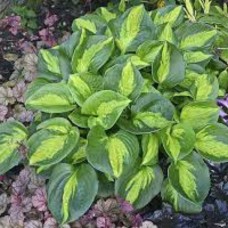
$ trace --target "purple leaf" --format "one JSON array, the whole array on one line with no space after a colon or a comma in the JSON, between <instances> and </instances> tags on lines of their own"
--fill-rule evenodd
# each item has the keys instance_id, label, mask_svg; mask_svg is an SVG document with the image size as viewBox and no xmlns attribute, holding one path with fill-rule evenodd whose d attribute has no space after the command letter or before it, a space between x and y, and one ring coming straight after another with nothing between
<instances>
[{"instance_id":1,"label":"purple leaf","mask_svg":"<svg viewBox=\"0 0 228 228\"><path fill-rule=\"evenodd\" d=\"M57 15L53 14L55 15L51 15L49 12L46 16L46 18L44 22L45 25L49 27L53 26L58 20L58 19Z\"/></svg>"},{"instance_id":2,"label":"purple leaf","mask_svg":"<svg viewBox=\"0 0 228 228\"><path fill-rule=\"evenodd\" d=\"M47 211L47 197L45 188L43 187L44 188L39 188L35 191L35 195L32 197L32 201L33 207L34 207L39 211Z\"/></svg>"},{"instance_id":3,"label":"purple leaf","mask_svg":"<svg viewBox=\"0 0 228 228\"><path fill-rule=\"evenodd\" d=\"M36 48L33 44L32 42L27 41L23 39L19 40L17 43L19 51L20 50L25 53L32 53L36 52L37 49Z\"/></svg>"},{"instance_id":4,"label":"purple leaf","mask_svg":"<svg viewBox=\"0 0 228 228\"><path fill-rule=\"evenodd\" d=\"M134 210L133 205L132 205L128 202L120 198L117 199L120 205L120 206L124 213L128 213L133 211Z\"/></svg>"},{"instance_id":5,"label":"purple leaf","mask_svg":"<svg viewBox=\"0 0 228 228\"><path fill-rule=\"evenodd\" d=\"M24 103L24 97L23 97L26 90L26 85L24 81L20 81L20 82L16 84L17 85L13 88L12 92L13 90L13 94L17 101L23 103Z\"/></svg>"},{"instance_id":6,"label":"purple leaf","mask_svg":"<svg viewBox=\"0 0 228 228\"><path fill-rule=\"evenodd\" d=\"M5 217L1 217L0 220L0 227L5 228L9 228L7 227L11 228L12 227L10 221L10 216L3 216Z\"/></svg>"},{"instance_id":7,"label":"purple leaf","mask_svg":"<svg viewBox=\"0 0 228 228\"><path fill-rule=\"evenodd\" d=\"M110 228L115 227L114 224L112 224L110 219L107 217L98 217L96 221L97 227L98 228L105 228L109 227Z\"/></svg>"},{"instance_id":8,"label":"purple leaf","mask_svg":"<svg viewBox=\"0 0 228 228\"><path fill-rule=\"evenodd\" d=\"M25 218L23 211L20 209L22 209L21 206L15 205L17 204L12 203L10 208L8 212L10 216L10 218L12 222L18 224L22 224L22 226Z\"/></svg>"},{"instance_id":9,"label":"purple leaf","mask_svg":"<svg viewBox=\"0 0 228 228\"><path fill-rule=\"evenodd\" d=\"M56 220L53 218L48 218L45 222L43 226L43 228L58 228Z\"/></svg>"},{"instance_id":10,"label":"purple leaf","mask_svg":"<svg viewBox=\"0 0 228 228\"><path fill-rule=\"evenodd\" d=\"M8 204L8 198L6 193L4 193L0 195L0 215L1 215L6 211Z\"/></svg>"},{"instance_id":11,"label":"purple leaf","mask_svg":"<svg viewBox=\"0 0 228 228\"><path fill-rule=\"evenodd\" d=\"M53 33L49 28L45 28L39 31L39 35L44 44L50 47L54 46L55 44L56 46L56 41Z\"/></svg>"},{"instance_id":12,"label":"purple leaf","mask_svg":"<svg viewBox=\"0 0 228 228\"><path fill-rule=\"evenodd\" d=\"M41 222L37 220L32 220L30 221L25 223L24 228L42 228L43 227Z\"/></svg>"},{"instance_id":13,"label":"purple leaf","mask_svg":"<svg viewBox=\"0 0 228 228\"><path fill-rule=\"evenodd\" d=\"M21 17L19 16L7 16L9 17L5 17L5 18L0 20L0 27L2 28L6 28L4 29L8 28L10 32L14 35L18 35L17 34L21 28Z\"/></svg>"},{"instance_id":14,"label":"purple leaf","mask_svg":"<svg viewBox=\"0 0 228 228\"><path fill-rule=\"evenodd\" d=\"M227 108L228 108L228 97L226 97L222 99L218 99L217 101L218 105L223 106Z\"/></svg>"},{"instance_id":15,"label":"purple leaf","mask_svg":"<svg viewBox=\"0 0 228 228\"><path fill-rule=\"evenodd\" d=\"M37 66L38 58L36 54L34 54L28 53L30 54L26 54L24 58L24 68L23 72L25 80L29 82L30 82L36 77L37 71Z\"/></svg>"},{"instance_id":16,"label":"purple leaf","mask_svg":"<svg viewBox=\"0 0 228 228\"><path fill-rule=\"evenodd\" d=\"M6 106L2 105L0 105L0 121L4 121L8 112L8 108Z\"/></svg>"},{"instance_id":17,"label":"purple leaf","mask_svg":"<svg viewBox=\"0 0 228 228\"><path fill-rule=\"evenodd\" d=\"M0 87L0 105L3 105L7 106L9 104L14 104L15 102L15 98L14 98L12 90L9 88Z\"/></svg>"},{"instance_id":18,"label":"purple leaf","mask_svg":"<svg viewBox=\"0 0 228 228\"><path fill-rule=\"evenodd\" d=\"M19 104L17 105L15 105L14 110L13 117L21 122L25 123L26 122L30 123L30 121L31 123L34 117L34 113L31 111L27 111L23 105Z\"/></svg>"}]
</instances>

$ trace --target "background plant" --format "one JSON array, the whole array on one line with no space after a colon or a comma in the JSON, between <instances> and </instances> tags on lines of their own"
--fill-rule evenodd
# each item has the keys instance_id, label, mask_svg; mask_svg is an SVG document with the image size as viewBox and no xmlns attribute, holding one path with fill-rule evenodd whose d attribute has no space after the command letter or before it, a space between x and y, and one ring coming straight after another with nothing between
<instances>
[{"instance_id":1,"label":"background plant","mask_svg":"<svg viewBox=\"0 0 228 228\"><path fill-rule=\"evenodd\" d=\"M116 10L109 11L105 8L100 8L93 14L84 16L75 20L72 26L74 33L65 43L49 50L41 50L38 65L38 77L27 90L26 99L26 106L35 111L40 111L44 114L27 129L19 122L8 122L0 126L2 155L1 174L20 162L18 151L19 145L27 145L29 164L49 177L47 194L49 208L58 222L63 223L77 219L85 213L97 196L117 195L131 203L138 209L148 204L160 191L164 200L172 203L175 210L191 213L199 212L202 208L202 204L210 189L209 171L202 158L217 162L223 162L228 160L228 129L225 125L218 123L219 108L216 104L216 99L219 95L219 75L224 69L224 64L218 70L218 54L213 50L218 37L218 30L203 23L185 21L185 12L181 6L168 6L148 13L142 4L126 10L123 14ZM159 164L160 158L165 158L169 164L168 169L162 170Z\"/></svg>"}]
</instances>

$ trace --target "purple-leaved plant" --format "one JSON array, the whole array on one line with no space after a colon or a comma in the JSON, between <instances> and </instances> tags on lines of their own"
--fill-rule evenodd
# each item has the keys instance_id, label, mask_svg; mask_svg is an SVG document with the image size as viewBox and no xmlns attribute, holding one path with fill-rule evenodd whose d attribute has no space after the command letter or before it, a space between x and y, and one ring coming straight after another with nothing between
<instances>
[{"instance_id":1,"label":"purple-leaved plant","mask_svg":"<svg viewBox=\"0 0 228 228\"><path fill-rule=\"evenodd\" d=\"M142 219L140 215L136 213L135 212L133 206L129 203L119 198L110 198L106 199L102 199L98 200L96 204L94 204L90 210L82 217L79 220L72 224L72 227L78 228L83 227L93 227L102 228L129 227L140 227L142 224Z\"/></svg>"},{"instance_id":2,"label":"purple-leaved plant","mask_svg":"<svg viewBox=\"0 0 228 228\"><path fill-rule=\"evenodd\" d=\"M220 105L220 116L223 122L228 125L228 95L227 95L223 98L218 99L218 102L217 100L219 107Z\"/></svg>"}]
</instances>

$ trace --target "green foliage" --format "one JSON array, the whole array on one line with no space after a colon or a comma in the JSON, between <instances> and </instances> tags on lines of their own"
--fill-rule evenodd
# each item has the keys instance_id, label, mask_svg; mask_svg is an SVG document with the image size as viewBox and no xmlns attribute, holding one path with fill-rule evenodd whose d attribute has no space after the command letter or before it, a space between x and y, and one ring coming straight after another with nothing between
<instances>
[{"instance_id":1,"label":"green foliage","mask_svg":"<svg viewBox=\"0 0 228 228\"><path fill-rule=\"evenodd\" d=\"M33 30L38 28L37 21L37 15L35 11L31 8L29 8L26 6L25 6L16 5L12 7L12 11L17 15L21 17L21 23L23 27L28 29L29 30Z\"/></svg>"},{"instance_id":2,"label":"green foliage","mask_svg":"<svg viewBox=\"0 0 228 228\"><path fill-rule=\"evenodd\" d=\"M42 112L44 122L33 123L37 128L30 134L27 142L29 164L37 167L39 172L45 171L46 175L50 174L48 188L48 196L49 208L59 223L63 223L77 219L90 207L96 195L108 195L114 193L132 203L138 209L148 204L160 191L164 200L173 204L175 210L192 213L202 210L202 204L210 189L210 181L209 172L203 158L218 162L228 161L228 128L218 123L219 109L215 103L219 93L219 83L224 77L217 78L223 68L218 69L215 61L218 57L213 50L219 32L214 28L203 23L185 21L183 7L168 6L148 13L142 4L120 12L117 10L109 11L105 8L100 8L91 15L87 15L75 20L72 27L74 32L66 42L49 50L40 51L37 79L28 88L26 96L26 104L28 108ZM26 140L27 134L19 135L17 140L14 132L24 128L16 123L7 127L15 129L2 134L0 160L4 167L9 166L4 153L15 154L18 145L17 141ZM165 177L159 164L160 156L166 158L169 166ZM8 143L11 139L13 148L9 150ZM3 125L0 130L8 128ZM4 168L1 173L8 171ZM106 193L104 186L108 186Z\"/></svg>"}]
</instances>

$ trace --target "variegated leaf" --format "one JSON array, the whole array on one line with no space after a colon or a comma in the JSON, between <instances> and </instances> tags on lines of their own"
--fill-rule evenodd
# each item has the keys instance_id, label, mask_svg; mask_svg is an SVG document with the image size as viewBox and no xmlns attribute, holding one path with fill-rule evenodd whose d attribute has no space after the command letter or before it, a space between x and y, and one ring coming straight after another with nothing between
<instances>
[{"instance_id":1,"label":"variegated leaf","mask_svg":"<svg viewBox=\"0 0 228 228\"><path fill-rule=\"evenodd\" d=\"M115 186L115 194L123 198L134 205L134 207L138 209L143 207L147 204L160 192L162 184L163 178L163 174L161 168L157 165L153 165L155 166L143 166L139 169L134 171L134 170L129 171L125 173L116 181Z\"/></svg>"},{"instance_id":2,"label":"variegated leaf","mask_svg":"<svg viewBox=\"0 0 228 228\"><path fill-rule=\"evenodd\" d=\"M116 20L115 19L113 31L115 34L116 38L116 42L122 53L124 53L132 51L136 51L137 47L142 43L142 40L153 39L154 35L154 25L145 9L143 5L139 5L131 8L124 13L123 13L121 17Z\"/></svg>"},{"instance_id":3,"label":"variegated leaf","mask_svg":"<svg viewBox=\"0 0 228 228\"><path fill-rule=\"evenodd\" d=\"M104 31L106 26L106 22L103 18L98 15L93 14L89 15L89 14L75 19L72 24L72 29L74 32L79 30L84 29L94 34L103 34Z\"/></svg>"},{"instance_id":4,"label":"variegated leaf","mask_svg":"<svg viewBox=\"0 0 228 228\"><path fill-rule=\"evenodd\" d=\"M199 130L205 127L206 125L215 123L218 121L219 113L219 108L214 101L197 101L195 102L189 103L188 105L184 106L181 112L180 118L181 122L185 122L189 124L193 127L194 130Z\"/></svg>"},{"instance_id":5,"label":"variegated leaf","mask_svg":"<svg viewBox=\"0 0 228 228\"><path fill-rule=\"evenodd\" d=\"M184 57L185 61L189 64L200 64L205 66L208 63L212 57L212 55L210 54L205 53L201 51L187 51L185 52L184 53Z\"/></svg>"},{"instance_id":6,"label":"variegated leaf","mask_svg":"<svg viewBox=\"0 0 228 228\"><path fill-rule=\"evenodd\" d=\"M113 50L114 46L113 38L102 35L93 35L86 37L85 33L82 37L81 43L75 50L72 59L72 68L74 73L92 72L95 73L107 62Z\"/></svg>"},{"instance_id":7,"label":"variegated leaf","mask_svg":"<svg viewBox=\"0 0 228 228\"><path fill-rule=\"evenodd\" d=\"M62 79L60 64L58 56L59 52L58 53L58 48L53 48L48 50L44 49L41 49L39 53L38 64L38 76L45 78L49 80L53 80L58 81Z\"/></svg>"},{"instance_id":8,"label":"variegated leaf","mask_svg":"<svg viewBox=\"0 0 228 228\"><path fill-rule=\"evenodd\" d=\"M199 51L200 50L204 51L204 50L212 45L216 38L217 32L216 30L211 28L211 27L204 24L198 23L193 23L187 22L178 28L177 32L177 36L180 41L180 48L184 50L195 50Z\"/></svg>"},{"instance_id":9,"label":"variegated leaf","mask_svg":"<svg viewBox=\"0 0 228 228\"><path fill-rule=\"evenodd\" d=\"M177 37L176 36L170 24L168 23L166 24L164 24L157 26L156 31L157 39L160 41L166 41L175 45L179 44L178 43Z\"/></svg>"},{"instance_id":10,"label":"variegated leaf","mask_svg":"<svg viewBox=\"0 0 228 228\"><path fill-rule=\"evenodd\" d=\"M103 128L98 126L91 129L88 136L88 145L86 150L87 152L87 158L91 165L98 170L113 176L117 178L123 173L125 166L127 167L135 162L138 156L139 150L139 146L138 142L137 137L125 131L121 130L114 134L108 136L105 132Z\"/></svg>"},{"instance_id":11,"label":"variegated leaf","mask_svg":"<svg viewBox=\"0 0 228 228\"><path fill-rule=\"evenodd\" d=\"M218 80L216 76L212 74L203 74L198 77L197 77L194 83L196 88L195 91L195 99L198 100L214 100L218 97L219 89L219 85Z\"/></svg>"},{"instance_id":12,"label":"variegated leaf","mask_svg":"<svg viewBox=\"0 0 228 228\"><path fill-rule=\"evenodd\" d=\"M128 61L124 64L117 64L110 68L106 71L104 80L105 80L104 84L104 88L107 89L113 90L132 100L136 99L140 94L142 89L143 83L143 79L139 71L133 65L130 61Z\"/></svg>"},{"instance_id":13,"label":"variegated leaf","mask_svg":"<svg viewBox=\"0 0 228 228\"><path fill-rule=\"evenodd\" d=\"M183 196L177 191L175 189L170 182L169 179L166 179L163 183L162 189L161 191L162 199L165 201L169 202L174 208L176 212L180 212L184 211L186 213L198 213L202 211L202 203L199 203L193 202Z\"/></svg>"},{"instance_id":14,"label":"variegated leaf","mask_svg":"<svg viewBox=\"0 0 228 228\"><path fill-rule=\"evenodd\" d=\"M228 161L228 127L222 124L216 123L217 124L208 125L203 129L197 133L196 138L196 146L195 146L197 150L205 158L215 162L224 162Z\"/></svg>"},{"instance_id":15,"label":"variegated leaf","mask_svg":"<svg viewBox=\"0 0 228 228\"><path fill-rule=\"evenodd\" d=\"M80 138L78 144L77 143L76 147L66 159L67 162L71 164L76 164L80 163L84 161L86 161L87 157L86 156L86 149L88 141L89 140L83 139L85 138Z\"/></svg>"},{"instance_id":16,"label":"variegated leaf","mask_svg":"<svg viewBox=\"0 0 228 228\"><path fill-rule=\"evenodd\" d=\"M31 96L27 97L27 99L25 103L27 107L33 110L37 110L48 113L61 113L70 111L74 109L75 107L73 97L67 85L66 84L61 82L62 83L49 83L44 85L40 88L35 91L34 92Z\"/></svg>"},{"instance_id":17,"label":"variegated leaf","mask_svg":"<svg viewBox=\"0 0 228 228\"><path fill-rule=\"evenodd\" d=\"M106 22L108 22L116 18L117 16L116 14L110 11L105 7L101 7L97 9L96 12L96 13L104 19L105 19Z\"/></svg>"},{"instance_id":18,"label":"variegated leaf","mask_svg":"<svg viewBox=\"0 0 228 228\"><path fill-rule=\"evenodd\" d=\"M142 137L142 139L141 144L143 153L142 157L142 161L141 165L153 165L158 163L159 143L160 145L159 139L157 135L153 133L149 134L144 134Z\"/></svg>"},{"instance_id":19,"label":"variegated leaf","mask_svg":"<svg viewBox=\"0 0 228 228\"><path fill-rule=\"evenodd\" d=\"M159 130L164 128L168 126L172 122L174 111L174 107L170 101L155 91L143 94L135 101L131 107L131 113L125 113L122 117L118 122L119 127L132 133L137 134L147 133Z\"/></svg>"},{"instance_id":20,"label":"variegated leaf","mask_svg":"<svg viewBox=\"0 0 228 228\"><path fill-rule=\"evenodd\" d=\"M191 125L180 123L169 127L166 129L162 131L161 135L162 143L166 152L175 162L178 160L182 159L192 152L195 144L195 133L192 128Z\"/></svg>"},{"instance_id":21,"label":"variegated leaf","mask_svg":"<svg viewBox=\"0 0 228 228\"><path fill-rule=\"evenodd\" d=\"M54 118L46 121L37 126L38 131L32 135L28 141L29 153L29 161L30 165L39 166L49 166L57 163L64 159L68 154L70 154L77 144L79 137L79 132L77 128L71 126L71 125L66 119L62 118Z\"/></svg>"},{"instance_id":22,"label":"variegated leaf","mask_svg":"<svg viewBox=\"0 0 228 228\"><path fill-rule=\"evenodd\" d=\"M82 106L86 99L92 95L94 93L102 89L103 87L103 79L101 76L89 73L78 73L70 75L68 83L69 88L72 94L74 99L79 106Z\"/></svg>"},{"instance_id":23,"label":"variegated leaf","mask_svg":"<svg viewBox=\"0 0 228 228\"><path fill-rule=\"evenodd\" d=\"M120 116L123 110L127 107L130 102L130 100L122 95L116 92L109 90L103 90L95 93L86 100L83 105L81 111L82 114L88 115L92 116L88 119L88 124L90 128L96 125L100 125L104 127L106 129L110 129L116 122Z\"/></svg>"},{"instance_id":24,"label":"variegated leaf","mask_svg":"<svg viewBox=\"0 0 228 228\"><path fill-rule=\"evenodd\" d=\"M87 164L83 164L75 167L69 164L63 163L59 163L54 169L50 178L48 185L48 205L50 210L58 222L61 224L76 220L86 212L89 208L93 202L97 193L98 189L98 182L96 173L92 167Z\"/></svg>"},{"instance_id":25,"label":"variegated leaf","mask_svg":"<svg viewBox=\"0 0 228 228\"><path fill-rule=\"evenodd\" d=\"M185 74L185 64L184 59L182 54L174 45L170 44L166 41L163 46L163 48L161 52L161 57L156 59L156 60L153 67L152 65L152 76L154 80L162 85L162 86L166 87L171 88L175 86L184 80Z\"/></svg>"},{"instance_id":26,"label":"variegated leaf","mask_svg":"<svg viewBox=\"0 0 228 228\"><path fill-rule=\"evenodd\" d=\"M168 174L170 182L176 191L184 197L195 203L202 203L208 194L210 189L210 176L208 168L199 154L198 154L194 152L193 153L189 155L182 160L177 161L175 164L173 163L169 166Z\"/></svg>"},{"instance_id":27,"label":"variegated leaf","mask_svg":"<svg viewBox=\"0 0 228 228\"><path fill-rule=\"evenodd\" d=\"M152 12L152 19L156 25L160 25L165 23L169 23L172 27L175 27L179 25L183 22L185 13L182 6L168 5L168 6L160 8Z\"/></svg>"},{"instance_id":28,"label":"variegated leaf","mask_svg":"<svg viewBox=\"0 0 228 228\"><path fill-rule=\"evenodd\" d=\"M156 58L160 58L160 53L162 50L163 46L163 42L159 41L146 41L142 44L141 44L137 50L136 54L140 57L141 61L143 61L150 64L153 64Z\"/></svg>"},{"instance_id":29,"label":"variegated leaf","mask_svg":"<svg viewBox=\"0 0 228 228\"><path fill-rule=\"evenodd\" d=\"M77 126L81 128L89 128L88 124L88 120L90 116L89 115L85 115L81 113L81 108L77 108L68 116L71 121Z\"/></svg>"},{"instance_id":30,"label":"variegated leaf","mask_svg":"<svg viewBox=\"0 0 228 228\"><path fill-rule=\"evenodd\" d=\"M0 175L4 174L19 163L21 159L21 155L19 151L20 147L24 142L27 138L28 133L26 129L21 123L14 121L9 121L11 122L2 123L0 126Z\"/></svg>"}]
</instances>

